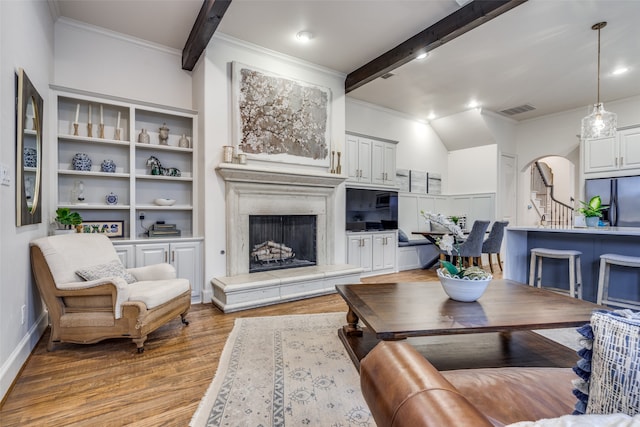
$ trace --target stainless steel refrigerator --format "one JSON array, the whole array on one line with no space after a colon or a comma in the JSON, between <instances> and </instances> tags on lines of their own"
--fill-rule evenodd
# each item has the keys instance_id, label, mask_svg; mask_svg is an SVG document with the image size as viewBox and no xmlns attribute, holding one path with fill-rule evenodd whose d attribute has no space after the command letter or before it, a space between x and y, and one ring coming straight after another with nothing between
<instances>
[{"instance_id":1,"label":"stainless steel refrigerator","mask_svg":"<svg viewBox=\"0 0 640 427\"><path fill-rule=\"evenodd\" d=\"M587 179L585 182L585 191L586 201L597 195L601 197L603 205L608 205L609 207L606 217L612 226L629 227L640 227L640 176L632 176L630 177Z\"/></svg>"}]
</instances>

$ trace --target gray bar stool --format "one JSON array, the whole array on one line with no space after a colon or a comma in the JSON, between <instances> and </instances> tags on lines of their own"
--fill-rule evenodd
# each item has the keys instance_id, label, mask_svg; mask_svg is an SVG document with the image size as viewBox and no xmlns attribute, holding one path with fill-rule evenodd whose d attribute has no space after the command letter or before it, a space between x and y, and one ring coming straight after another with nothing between
<instances>
[{"instance_id":1,"label":"gray bar stool","mask_svg":"<svg viewBox=\"0 0 640 427\"><path fill-rule=\"evenodd\" d=\"M530 268L529 285L541 288L542 266L542 258L565 259L569 261L569 292L570 296L582 299L582 279L580 257L582 252L574 250L562 250L542 248L534 248L529 252L531 253ZM537 272L536 270L537 263Z\"/></svg>"},{"instance_id":2,"label":"gray bar stool","mask_svg":"<svg viewBox=\"0 0 640 427\"><path fill-rule=\"evenodd\" d=\"M597 300L597 304L602 304L618 306L627 308L638 309L640 308L640 302L614 298L609 298L609 285L610 265L615 265L629 267L640 267L640 257L628 256L608 253L600 255L600 264L598 288Z\"/></svg>"}]
</instances>

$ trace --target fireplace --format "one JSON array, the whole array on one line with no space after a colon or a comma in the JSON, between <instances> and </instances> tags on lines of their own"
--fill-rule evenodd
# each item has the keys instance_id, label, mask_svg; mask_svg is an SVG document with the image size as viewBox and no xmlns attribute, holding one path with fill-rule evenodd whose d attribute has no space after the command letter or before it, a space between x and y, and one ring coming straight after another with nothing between
<instances>
[{"instance_id":1,"label":"fireplace","mask_svg":"<svg viewBox=\"0 0 640 427\"><path fill-rule=\"evenodd\" d=\"M316 265L317 250L316 245L316 215L249 215L249 273L290 268L304 267Z\"/></svg>"},{"instance_id":2,"label":"fireplace","mask_svg":"<svg viewBox=\"0 0 640 427\"><path fill-rule=\"evenodd\" d=\"M225 181L226 263L226 276L212 278L212 302L226 313L244 309L336 292L335 284L359 283L362 267L335 262L336 244L344 245L342 238L336 242L336 231L342 232L344 225L336 226L336 188L345 180L346 176L308 170L303 170L223 163L217 168L217 172Z\"/></svg>"}]
</instances>

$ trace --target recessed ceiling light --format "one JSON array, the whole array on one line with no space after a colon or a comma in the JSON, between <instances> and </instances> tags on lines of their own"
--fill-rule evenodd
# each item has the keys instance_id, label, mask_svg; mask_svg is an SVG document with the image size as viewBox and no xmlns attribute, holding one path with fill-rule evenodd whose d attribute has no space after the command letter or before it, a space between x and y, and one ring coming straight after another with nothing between
<instances>
[{"instance_id":1,"label":"recessed ceiling light","mask_svg":"<svg viewBox=\"0 0 640 427\"><path fill-rule=\"evenodd\" d=\"M479 102L475 100L471 100L467 105L468 108L476 108L480 106Z\"/></svg>"},{"instance_id":2,"label":"recessed ceiling light","mask_svg":"<svg viewBox=\"0 0 640 427\"><path fill-rule=\"evenodd\" d=\"M300 41L303 42L307 42L314 38L314 34L312 32L308 31L301 31L296 34L296 38Z\"/></svg>"},{"instance_id":3,"label":"recessed ceiling light","mask_svg":"<svg viewBox=\"0 0 640 427\"><path fill-rule=\"evenodd\" d=\"M418 60L424 59L429 55L427 54L429 53L425 52L420 54L415 58Z\"/></svg>"},{"instance_id":4,"label":"recessed ceiling light","mask_svg":"<svg viewBox=\"0 0 640 427\"><path fill-rule=\"evenodd\" d=\"M433 113L431 113L427 116L428 120L434 120L437 116Z\"/></svg>"},{"instance_id":5,"label":"recessed ceiling light","mask_svg":"<svg viewBox=\"0 0 640 427\"><path fill-rule=\"evenodd\" d=\"M612 75L618 75L623 74L629 71L629 68L627 67L622 67L615 69L612 73Z\"/></svg>"}]
</instances>

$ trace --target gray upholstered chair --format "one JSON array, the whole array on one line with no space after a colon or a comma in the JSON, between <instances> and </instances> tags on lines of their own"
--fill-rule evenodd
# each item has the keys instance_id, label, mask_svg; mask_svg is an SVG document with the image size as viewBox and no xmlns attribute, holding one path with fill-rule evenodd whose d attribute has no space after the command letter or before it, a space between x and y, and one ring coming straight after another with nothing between
<instances>
[{"instance_id":1,"label":"gray upholstered chair","mask_svg":"<svg viewBox=\"0 0 640 427\"><path fill-rule=\"evenodd\" d=\"M490 221L474 221L471 231L465 240L453 254L455 257L459 256L463 258L463 264L466 260L466 265L471 266L476 262L481 268L482 264L481 262L482 246L486 231L489 225ZM442 249L440 258L444 259L447 254Z\"/></svg>"},{"instance_id":2,"label":"gray upholstered chair","mask_svg":"<svg viewBox=\"0 0 640 427\"><path fill-rule=\"evenodd\" d=\"M185 317L190 307L191 288L188 279L177 278L175 269L169 264L160 264L128 269L124 268L109 238L102 234L87 234L77 233L39 238L30 243L32 269L38 289L48 309L51 329L47 350L53 350L55 343L61 342L82 343L93 343L110 338L129 338L135 343L140 354L144 349L144 343L149 333L180 315L183 324L188 324Z\"/></svg>"},{"instance_id":3,"label":"gray upholstered chair","mask_svg":"<svg viewBox=\"0 0 640 427\"><path fill-rule=\"evenodd\" d=\"M486 240L482 243L482 254L487 254L490 269L493 274L493 269L492 254L496 254L499 267L502 272L503 269L500 254L501 247L504 235L504 230L509 222L507 221L495 221Z\"/></svg>"}]
</instances>

